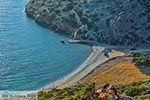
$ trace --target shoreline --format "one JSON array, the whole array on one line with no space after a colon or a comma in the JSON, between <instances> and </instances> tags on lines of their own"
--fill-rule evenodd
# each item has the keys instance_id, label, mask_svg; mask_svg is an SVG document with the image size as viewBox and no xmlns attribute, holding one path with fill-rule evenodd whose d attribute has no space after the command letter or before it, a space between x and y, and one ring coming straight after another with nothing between
<instances>
[{"instance_id":1,"label":"shoreline","mask_svg":"<svg viewBox=\"0 0 150 100\"><path fill-rule=\"evenodd\" d=\"M99 52L102 52L105 48L104 47L96 46L92 46L92 51L89 57L75 70L69 74L62 78L58 80L57 80L44 88L43 90L48 90L54 88L62 88L64 84L68 83L69 82L73 83L72 84L73 86L73 84L78 82L79 80L80 79L87 75L88 74L82 72L87 69L87 66L89 69L89 65L92 65L95 61L99 55ZM82 76L82 77L79 77L80 78L76 79L78 75L79 75L82 74ZM77 80L74 80L75 79ZM67 86L68 88L68 85Z\"/></svg>"},{"instance_id":2,"label":"shoreline","mask_svg":"<svg viewBox=\"0 0 150 100\"><path fill-rule=\"evenodd\" d=\"M92 51L88 58L75 70L69 74L62 78L53 82L50 84L44 87L34 91L29 91L24 94L20 94L16 95L18 94L12 95L8 95L8 97L16 97L18 98L23 97L35 99L37 92L42 91L46 91L50 90L54 88L63 89L61 88L69 87L73 85L74 85L79 82L90 73L95 69L101 64L104 63L110 59L114 58L115 57L117 56L110 56L108 59L105 55L104 57L103 51L108 47L99 46L99 45L97 46L92 46ZM0 97L0 98L4 98L2 97Z\"/></svg>"},{"instance_id":3,"label":"shoreline","mask_svg":"<svg viewBox=\"0 0 150 100\"><path fill-rule=\"evenodd\" d=\"M110 59L114 58L112 57L117 57L113 55L114 56L110 56L108 59L105 55L104 57L103 51L105 50L105 47L99 46L92 46L92 52L90 56L86 59L82 65L81 65L74 71L63 78L52 83L52 84L42 90L48 90L54 88L63 89L61 88L69 87L73 85L74 85L79 82L90 73L95 69L101 64L109 60ZM122 56L124 54L119 54L121 55L116 55L118 56Z\"/></svg>"},{"instance_id":4,"label":"shoreline","mask_svg":"<svg viewBox=\"0 0 150 100\"><path fill-rule=\"evenodd\" d=\"M123 53L118 54L120 55L116 55L110 54L110 57L108 58L103 54L103 50L107 49L107 46L105 47L99 45L97 46L92 46L92 51L88 58L75 70L69 74L62 78L51 83L51 84L44 87L40 89L33 91L29 91L24 94L20 95L14 95L14 96L12 95L7 97L12 97L12 98L16 97L19 98L23 97L35 99L37 92L42 91L48 91L54 88L61 89L72 86L73 85L74 85L79 82L82 82L82 78L83 79L98 67L99 65L104 63L112 59L117 57L122 56L125 54ZM112 50L110 53L114 53L112 51L118 51L120 49L113 48L111 47ZM5 97L0 97L0 99L3 98Z\"/></svg>"},{"instance_id":5,"label":"shoreline","mask_svg":"<svg viewBox=\"0 0 150 100\"><path fill-rule=\"evenodd\" d=\"M102 52L105 48L100 46L92 46L91 49L92 47L92 51L88 58L75 70L69 74L60 79L59 79L54 82L53 82L46 86L37 90L33 91L29 91L23 94L20 94L16 95L18 94L13 95L9 96L11 95L8 95L6 96L7 99L7 96L10 98L11 97L11 98L15 97L19 98L23 97L30 98L35 97L33 98L34 100L36 95L37 93L37 92L41 91L45 91L55 88L59 88L59 89L67 87L73 85L78 82L84 77L90 73L93 69L97 67L98 66L90 67L94 64L96 64L94 63L98 61L96 61ZM1 96L0 99L5 98L5 97ZM105 59L107 62L108 58L105 57L107 59ZM85 73L83 72L88 71ZM105 62L104 60L103 62ZM97 65L99 65L98 63Z\"/></svg>"},{"instance_id":6,"label":"shoreline","mask_svg":"<svg viewBox=\"0 0 150 100\"><path fill-rule=\"evenodd\" d=\"M24 100L36 100L37 93L40 91L46 91L50 90L54 88L61 89L72 86L73 85L74 85L79 82L85 77L88 75L94 70L101 64L106 62L111 59L115 57L118 57L118 55L116 56L111 56L108 58L103 54L103 50L104 50L108 47L104 47L99 45L97 46L92 46L92 51L88 58L75 70L73 71L69 74L60 79L55 81L56 82L52 82L49 86L48 84L47 86L34 91L21 91L25 93L20 93L20 91L14 91L14 95L12 95L8 90L8 95L6 97L1 96L0 99L1 100L1 99L4 100L2 99L8 100L6 99L11 100L21 100L19 99ZM115 49L111 47L111 49L112 49L114 50ZM122 56L121 54L120 56Z\"/></svg>"},{"instance_id":7,"label":"shoreline","mask_svg":"<svg viewBox=\"0 0 150 100\"><path fill-rule=\"evenodd\" d=\"M44 87L34 91L29 91L24 94L14 95L8 95L8 97L19 97L17 98L24 97L30 98L34 97L35 98L37 93L40 91L46 91L50 90L54 88L63 89L61 88L69 87L73 85L74 85L79 82L90 73L95 69L101 64L104 63L110 59L114 58L115 57L117 56L110 56L108 59L105 55L104 57L103 51L108 47L104 47L103 45L98 45L94 46L94 45L90 48L92 48L92 51L88 58L75 70L69 74L60 79L56 80L56 81L51 83ZM115 50L114 48L111 49ZM0 98L4 98L2 97L0 97ZM121 56L120 54L119 56Z\"/></svg>"}]
</instances>

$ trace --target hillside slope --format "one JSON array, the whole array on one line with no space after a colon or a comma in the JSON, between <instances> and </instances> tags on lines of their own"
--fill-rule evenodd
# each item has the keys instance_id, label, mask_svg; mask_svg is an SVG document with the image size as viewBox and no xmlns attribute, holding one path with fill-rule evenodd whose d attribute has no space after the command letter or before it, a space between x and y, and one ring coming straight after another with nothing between
<instances>
[{"instance_id":1,"label":"hillside slope","mask_svg":"<svg viewBox=\"0 0 150 100\"><path fill-rule=\"evenodd\" d=\"M89 39L108 44L117 45L145 46L149 44L150 44L150 1L148 0L30 0L27 6L26 7L26 11L27 15L31 17L38 23L46 26L60 33L65 33L70 35L77 39Z\"/></svg>"}]
</instances>

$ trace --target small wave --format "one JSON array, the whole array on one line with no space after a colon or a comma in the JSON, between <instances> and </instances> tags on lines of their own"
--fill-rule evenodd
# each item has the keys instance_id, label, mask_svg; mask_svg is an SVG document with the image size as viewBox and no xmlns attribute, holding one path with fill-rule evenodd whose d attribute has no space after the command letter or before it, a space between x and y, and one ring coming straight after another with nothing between
<instances>
[{"instance_id":1,"label":"small wave","mask_svg":"<svg viewBox=\"0 0 150 100\"><path fill-rule=\"evenodd\" d=\"M0 91L0 98L3 97L32 97L32 98L37 96L33 94L37 92L38 91Z\"/></svg>"}]
</instances>

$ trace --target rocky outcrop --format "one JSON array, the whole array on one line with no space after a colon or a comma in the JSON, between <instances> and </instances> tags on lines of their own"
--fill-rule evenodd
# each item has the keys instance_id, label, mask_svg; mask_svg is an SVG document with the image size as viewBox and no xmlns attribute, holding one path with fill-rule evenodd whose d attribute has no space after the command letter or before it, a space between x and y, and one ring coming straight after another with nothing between
<instances>
[{"instance_id":1,"label":"rocky outcrop","mask_svg":"<svg viewBox=\"0 0 150 100\"><path fill-rule=\"evenodd\" d=\"M78 39L85 39L96 40L96 41L110 44L115 45L122 45L141 46L145 46L150 44L150 1L148 0L30 0L27 6L26 7L26 11L27 15L32 17L37 23L48 26L50 28L61 33L66 33L73 36Z\"/></svg>"}]
</instances>

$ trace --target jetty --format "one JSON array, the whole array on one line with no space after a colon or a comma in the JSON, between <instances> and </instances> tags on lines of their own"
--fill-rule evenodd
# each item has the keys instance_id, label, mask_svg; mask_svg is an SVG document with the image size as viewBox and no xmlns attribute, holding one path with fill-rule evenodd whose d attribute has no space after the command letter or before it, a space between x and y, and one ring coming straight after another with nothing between
<instances>
[{"instance_id":1,"label":"jetty","mask_svg":"<svg viewBox=\"0 0 150 100\"><path fill-rule=\"evenodd\" d=\"M71 39L73 40L68 40L68 43L75 43L86 44L91 45L95 43L94 41L86 40L77 40Z\"/></svg>"}]
</instances>

